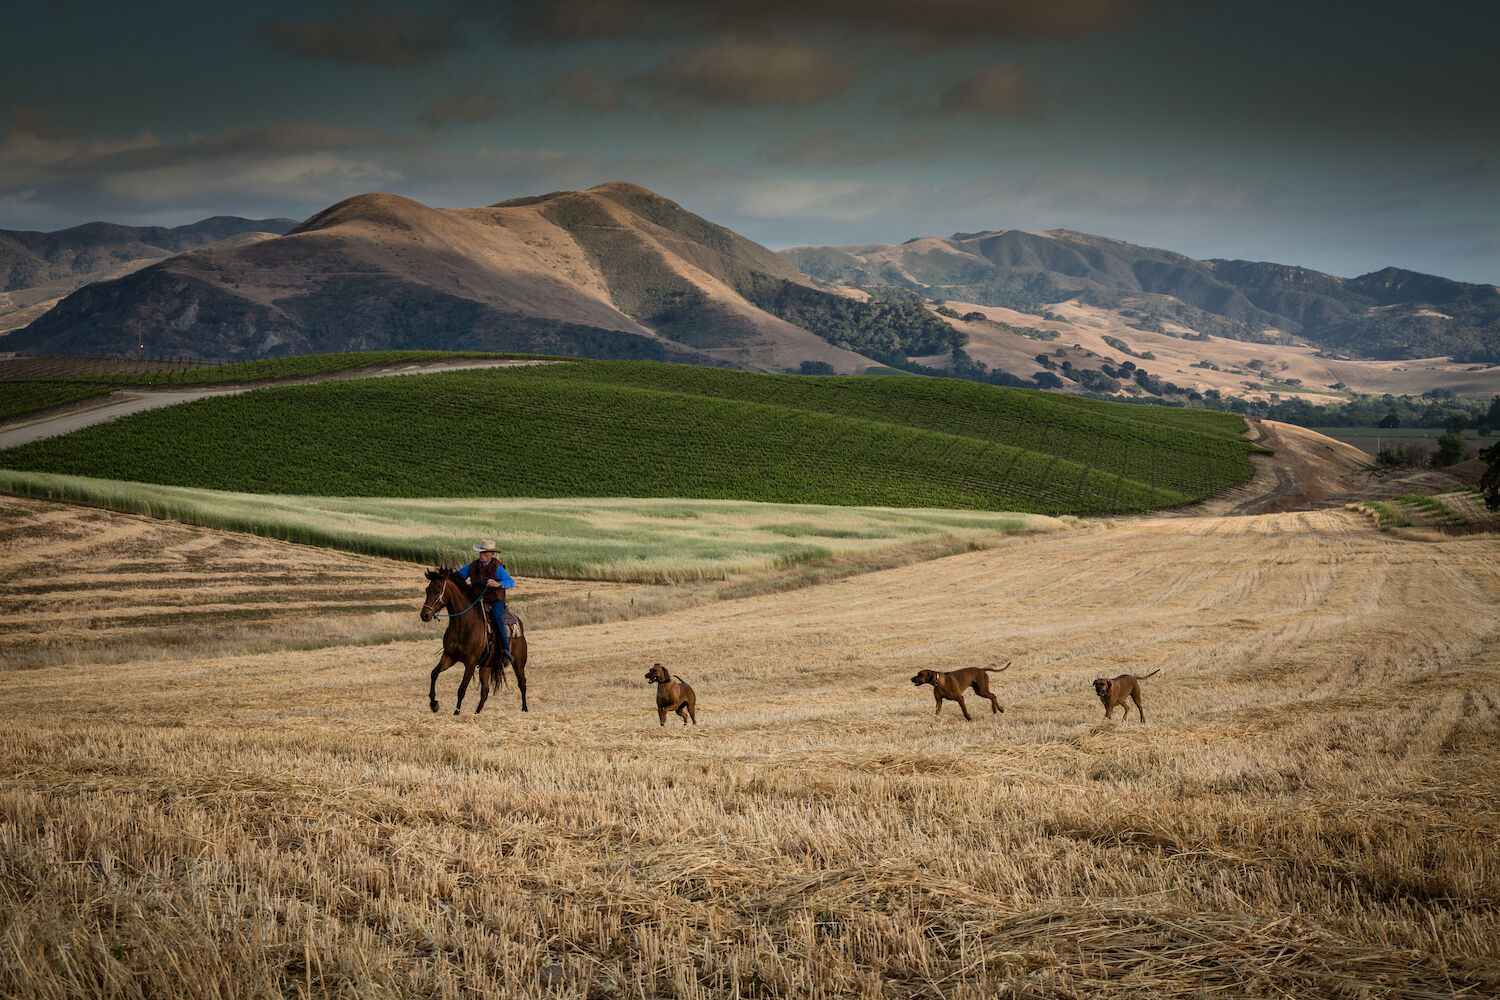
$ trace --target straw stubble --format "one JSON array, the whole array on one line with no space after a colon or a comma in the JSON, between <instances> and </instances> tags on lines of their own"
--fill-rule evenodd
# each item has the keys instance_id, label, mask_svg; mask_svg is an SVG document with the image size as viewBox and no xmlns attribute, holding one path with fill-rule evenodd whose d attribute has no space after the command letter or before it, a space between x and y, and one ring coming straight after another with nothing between
<instances>
[{"instance_id":1,"label":"straw stubble","mask_svg":"<svg viewBox=\"0 0 1500 1000\"><path fill-rule=\"evenodd\" d=\"M17 996L524 996L661 997L1331 996L1428 997L1493 994L1500 986L1500 757L1500 545L1492 535L1420 542L1385 537L1356 513L1338 511L1250 518L1141 520L1016 539L998 547L742 600L697 602L648 617L551 627L531 621L530 713L520 714L514 686L498 690L481 716L451 716L456 677L444 675L437 716L424 703L436 636L381 645L161 657L13 673L0 694L0 993ZM907 680L919 668L998 664L1015 662L994 684L1007 713L965 724L952 704L934 720L929 694ZM698 689L700 726L658 728L645 669L659 660ZM1148 724L1105 722L1090 680L1163 667L1144 687ZM97 530L131 533L105 515Z\"/></svg>"}]
</instances>

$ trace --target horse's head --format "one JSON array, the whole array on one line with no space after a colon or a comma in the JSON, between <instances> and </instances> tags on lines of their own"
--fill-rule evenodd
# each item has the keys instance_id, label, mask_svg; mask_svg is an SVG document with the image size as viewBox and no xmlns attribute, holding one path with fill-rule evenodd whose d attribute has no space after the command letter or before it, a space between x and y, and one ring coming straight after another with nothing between
<instances>
[{"instance_id":1,"label":"horse's head","mask_svg":"<svg viewBox=\"0 0 1500 1000\"><path fill-rule=\"evenodd\" d=\"M446 606L446 586L452 571L442 567L432 570L426 571L425 575L429 582L426 591L424 603L421 609L420 615L422 622L428 622Z\"/></svg>"}]
</instances>

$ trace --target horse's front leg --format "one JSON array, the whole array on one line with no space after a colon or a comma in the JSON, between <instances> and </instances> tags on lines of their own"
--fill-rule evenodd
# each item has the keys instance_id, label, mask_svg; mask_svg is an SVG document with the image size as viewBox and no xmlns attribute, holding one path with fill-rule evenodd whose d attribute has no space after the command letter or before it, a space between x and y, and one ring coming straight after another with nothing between
<instances>
[{"instance_id":1,"label":"horse's front leg","mask_svg":"<svg viewBox=\"0 0 1500 1000\"><path fill-rule=\"evenodd\" d=\"M465 696L467 688L475 672L475 666L471 663L465 663L465 671L459 686L457 698L457 702L455 706L454 715L460 715L461 706Z\"/></svg>"},{"instance_id":2,"label":"horse's front leg","mask_svg":"<svg viewBox=\"0 0 1500 1000\"><path fill-rule=\"evenodd\" d=\"M435 685L438 675L449 667L455 662L445 651L441 656L437 664L431 672L429 694L430 710L435 713L439 707L435 692Z\"/></svg>"}]
</instances>

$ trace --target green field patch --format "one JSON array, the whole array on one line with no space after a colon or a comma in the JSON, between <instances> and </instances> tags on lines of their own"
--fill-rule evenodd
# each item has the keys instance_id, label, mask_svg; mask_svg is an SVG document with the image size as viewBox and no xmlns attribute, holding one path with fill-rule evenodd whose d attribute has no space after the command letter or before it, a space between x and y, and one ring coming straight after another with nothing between
<instances>
[{"instance_id":1,"label":"green field patch","mask_svg":"<svg viewBox=\"0 0 1500 1000\"><path fill-rule=\"evenodd\" d=\"M244 493L357 497L619 497L745 500L767 503L1024 511L1057 515L1148 511L1195 502L1251 476L1243 419L1230 414L1118 404L960 381L904 376L882 378L777 376L654 363L578 362L274 387L149 411L0 453L0 467Z\"/></svg>"},{"instance_id":2,"label":"green field patch","mask_svg":"<svg viewBox=\"0 0 1500 1000\"><path fill-rule=\"evenodd\" d=\"M951 543L949 549L996 544L1013 531L1066 530L1065 521L1038 515L772 504L713 500L588 499L350 498L251 494L0 470L0 490L19 496L75 502L197 525L433 565L459 565L472 559L471 543L481 537L496 537L511 573L521 576L665 583L763 571L834 556L887 551L921 541Z\"/></svg>"},{"instance_id":3,"label":"green field patch","mask_svg":"<svg viewBox=\"0 0 1500 1000\"><path fill-rule=\"evenodd\" d=\"M447 362L533 359L537 356L480 352L461 352L410 350L307 355L208 365L191 362L117 362L126 370L112 371L101 370L100 359L21 359L36 363L24 366L21 374L0 379L0 421L11 420L125 388L173 388L298 379L366 369ZM27 370L47 373L44 377L27 376Z\"/></svg>"},{"instance_id":4,"label":"green field patch","mask_svg":"<svg viewBox=\"0 0 1500 1000\"><path fill-rule=\"evenodd\" d=\"M0 422L16 419L94 397L107 395L114 390L115 386L86 383L63 379L39 379L11 382L0 382Z\"/></svg>"}]
</instances>

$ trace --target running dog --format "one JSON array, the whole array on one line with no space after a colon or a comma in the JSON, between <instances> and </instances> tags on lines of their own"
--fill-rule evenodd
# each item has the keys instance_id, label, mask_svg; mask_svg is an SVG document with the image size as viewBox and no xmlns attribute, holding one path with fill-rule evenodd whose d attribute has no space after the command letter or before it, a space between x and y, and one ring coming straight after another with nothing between
<instances>
[{"instance_id":1,"label":"running dog","mask_svg":"<svg viewBox=\"0 0 1500 1000\"><path fill-rule=\"evenodd\" d=\"M1009 662L1002 668L967 668L943 672L923 669L910 679L914 686L932 684L935 701L935 716L939 714L944 700L952 700L957 702L966 720L972 721L965 704L963 696L966 690L971 690L976 694L989 700L992 706L992 714L1003 713L1003 709L989 689L988 672L1001 672L1011 666Z\"/></svg>"}]
</instances>

